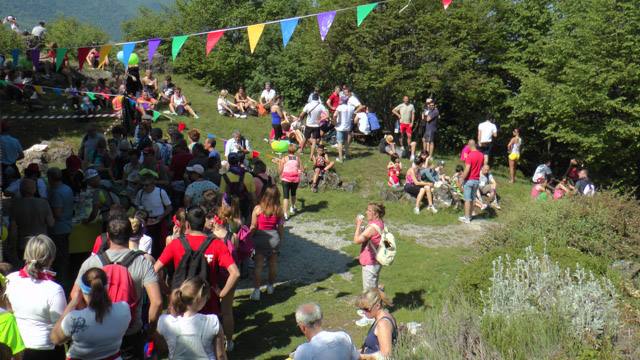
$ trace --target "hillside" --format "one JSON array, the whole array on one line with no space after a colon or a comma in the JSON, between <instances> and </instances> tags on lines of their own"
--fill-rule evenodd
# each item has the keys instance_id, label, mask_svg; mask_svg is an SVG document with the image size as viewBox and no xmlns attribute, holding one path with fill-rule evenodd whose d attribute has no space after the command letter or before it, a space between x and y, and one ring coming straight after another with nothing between
<instances>
[{"instance_id":1,"label":"hillside","mask_svg":"<svg viewBox=\"0 0 640 360\"><path fill-rule=\"evenodd\" d=\"M51 21L60 15L71 16L99 27L105 31L116 41L122 39L121 26L122 21L130 19L136 16L139 7L147 7L158 10L161 6L171 4L172 0L140 0L136 1L114 0L107 2L92 0L50 0L46 1L30 0L16 1L0 0L1 17L12 15L16 17L22 29L30 30L40 20Z\"/></svg>"}]
</instances>

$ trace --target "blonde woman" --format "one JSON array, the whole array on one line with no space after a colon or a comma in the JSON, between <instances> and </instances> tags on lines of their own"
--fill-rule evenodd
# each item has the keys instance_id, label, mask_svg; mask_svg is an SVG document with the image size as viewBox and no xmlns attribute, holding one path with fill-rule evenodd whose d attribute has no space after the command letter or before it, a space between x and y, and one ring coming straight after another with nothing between
<instances>
[{"instance_id":1,"label":"blonde woman","mask_svg":"<svg viewBox=\"0 0 640 360\"><path fill-rule=\"evenodd\" d=\"M64 347L54 345L50 338L51 332L55 324L62 315L67 305L65 295L61 286L54 281L55 274L49 270L56 255L56 248L52 240L44 235L38 235L33 237L27 242L24 254L25 266L17 272L9 274L7 278L8 282L6 294L11 304L26 348L23 355L23 359L65 359Z\"/></svg>"},{"instance_id":2,"label":"blonde woman","mask_svg":"<svg viewBox=\"0 0 640 360\"><path fill-rule=\"evenodd\" d=\"M174 290L171 296L170 305L171 314L161 315L158 322L157 331L162 340L166 341L169 351L169 359L174 360L209 359L226 360L227 358L224 348L224 334L221 330L218 318L215 314L199 314L207 302L211 291L208 283L200 278L195 277L184 282L179 288Z\"/></svg>"},{"instance_id":3,"label":"blonde woman","mask_svg":"<svg viewBox=\"0 0 640 360\"><path fill-rule=\"evenodd\" d=\"M218 113L223 116L226 116L239 118L240 114L236 113L239 108L236 104L231 103L227 98L228 92L226 89L221 90L217 101L217 105Z\"/></svg>"},{"instance_id":4,"label":"blonde woman","mask_svg":"<svg viewBox=\"0 0 640 360\"><path fill-rule=\"evenodd\" d=\"M371 288L359 296L356 302L356 306L363 312L367 318L374 321L368 332L362 347L360 360L373 360L390 358L398 336L397 322L387 309L392 304L383 291L377 288Z\"/></svg>"}]
</instances>

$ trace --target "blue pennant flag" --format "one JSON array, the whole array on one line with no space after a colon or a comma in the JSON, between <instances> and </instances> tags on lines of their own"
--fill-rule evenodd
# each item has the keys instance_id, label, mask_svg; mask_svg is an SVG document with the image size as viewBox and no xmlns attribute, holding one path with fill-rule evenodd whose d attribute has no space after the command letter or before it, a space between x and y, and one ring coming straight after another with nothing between
<instances>
[{"instance_id":1,"label":"blue pennant flag","mask_svg":"<svg viewBox=\"0 0 640 360\"><path fill-rule=\"evenodd\" d=\"M129 63L129 59L131 55L132 54L136 44L134 43L125 43L122 50L123 52L123 61L122 61L126 69L127 68L128 68Z\"/></svg>"},{"instance_id":2,"label":"blue pennant flag","mask_svg":"<svg viewBox=\"0 0 640 360\"><path fill-rule=\"evenodd\" d=\"M290 18L292 19L287 19L280 21L282 36L283 43L284 47L286 47L298 24L299 18Z\"/></svg>"}]
</instances>

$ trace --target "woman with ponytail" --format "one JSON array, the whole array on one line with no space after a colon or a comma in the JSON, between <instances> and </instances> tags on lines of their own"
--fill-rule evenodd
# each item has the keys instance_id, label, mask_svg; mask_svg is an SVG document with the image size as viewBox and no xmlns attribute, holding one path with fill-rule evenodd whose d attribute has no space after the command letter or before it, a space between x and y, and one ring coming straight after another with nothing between
<instances>
[{"instance_id":1,"label":"woman with ponytail","mask_svg":"<svg viewBox=\"0 0 640 360\"><path fill-rule=\"evenodd\" d=\"M84 301L89 306L80 310L76 310L80 297L75 297L66 308L63 315L56 323L51 335L52 342L59 345L72 341L67 354L67 359L86 359L115 360L121 359L120 350L122 340L131 320L131 312L129 306L126 302L112 303L108 295L108 281L106 273L100 268L91 268L85 272L79 285Z\"/></svg>"},{"instance_id":2,"label":"woman with ponytail","mask_svg":"<svg viewBox=\"0 0 640 360\"><path fill-rule=\"evenodd\" d=\"M198 359L207 360L227 360L224 348L224 335L220 328L220 324L216 315L212 314L205 315L199 313L207 302L210 295L210 285L205 281L196 277L186 281L177 289L173 291L170 301L170 315L161 315L158 322L157 331L167 344L169 351L169 360L194 360Z\"/></svg>"},{"instance_id":3,"label":"woman with ponytail","mask_svg":"<svg viewBox=\"0 0 640 360\"><path fill-rule=\"evenodd\" d=\"M49 270L56 255L56 248L52 240L43 234L32 237L27 243L24 253L25 266L18 271L8 275L6 294L12 306L19 330L26 348L23 354L23 359L37 359L56 360L65 358L64 348L60 346L56 347L50 339L50 334L56 322L62 315L67 304L64 292L61 286L55 282L55 274Z\"/></svg>"},{"instance_id":4,"label":"woman with ponytail","mask_svg":"<svg viewBox=\"0 0 640 360\"><path fill-rule=\"evenodd\" d=\"M360 360L376 360L389 358L391 355L398 336L397 322L387 309L393 305L382 290L376 287L368 289L357 298L356 305L365 315L365 316L374 321L368 332L361 350Z\"/></svg>"}]
</instances>

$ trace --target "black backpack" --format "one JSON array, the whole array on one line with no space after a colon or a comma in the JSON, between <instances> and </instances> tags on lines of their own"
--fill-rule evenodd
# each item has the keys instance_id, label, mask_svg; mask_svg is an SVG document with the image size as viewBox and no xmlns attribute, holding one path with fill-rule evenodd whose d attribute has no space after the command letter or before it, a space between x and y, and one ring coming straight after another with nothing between
<instances>
[{"instance_id":1,"label":"black backpack","mask_svg":"<svg viewBox=\"0 0 640 360\"><path fill-rule=\"evenodd\" d=\"M245 173L243 173L239 176L239 180L236 182L231 182L227 174L223 174L222 176L226 184L226 192L230 195L238 197L241 200L245 200L249 198L249 193L244 183L244 177Z\"/></svg>"},{"instance_id":2,"label":"black backpack","mask_svg":"<svg viewBox=\"0 0 640 360\"><path fill-rule=\"evenodd\" d=\"M205 250L207 249L214 239L213 235L209 235L196 252L193 250L183 234L179 238L185 252L179 263L177 268L174 273L172 284L172 289L177 289L187 280L193 278L198 277L208 282L209 280L210 268L204 254Z\"/></svg>"}]
</instances>

